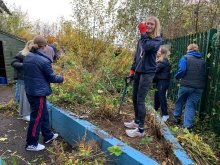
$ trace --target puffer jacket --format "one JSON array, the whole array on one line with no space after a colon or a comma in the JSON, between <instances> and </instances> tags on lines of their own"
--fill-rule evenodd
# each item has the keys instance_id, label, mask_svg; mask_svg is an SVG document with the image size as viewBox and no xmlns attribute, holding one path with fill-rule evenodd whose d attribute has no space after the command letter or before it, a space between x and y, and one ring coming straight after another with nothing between
<instances>
[{"instance_id":1,"label":"puffer jacket","mask_svg":"<svg viewBox=\"0 0 220 165\"><path fill-rule=\"evenodd\" d=\"M63 77L56 75L53 70L51 65L51 61L49 57L43 53L39 48L38 50L33 53L31 52L27 55L25 59L23 64L24 72L24 77L25 89L27 94L33 96L47 96L51 94L52 90L50 86L50 83L62 83L63 81Z\"/></svg>"},{"instance_id":2,"label":"puffer jacket","mask_svg":"<svg viewBox=\"0 0 220 165\"><path fill-rule=\"evenodd\" d=\"M139 41L138 42L134 58L131 70L134 70L135 72L144 73L153 73L153 75L156 71L156 55L159 48L162 43L162 38L159 36L155 38L153 38L149 37L145 32L145 34L141 34L141 37ZM141 57L142 55L142 59Z\"/></svg>"},{"instance_id":3,"label":"puffer jacket","mask_svg":"<svg viewBox=\"0 0 220 165\"><path fill-rule=\"evenodd\" d=\"M24 78L23 63L23 61L25 57L20 51L13 59L11 63L11 65L14 69L14 79L17 80L23 80Z\"/></svg>"},{"instance_id":4,"label":"puffer jacket","mask_svg":"<svg viewBox=\"0 0 220 165\"><path fill-rule=\"evenodd\" d=\"M156 72L155 76L155 80L169 80L170 78L170 74L171 66L167 58L165 58L161 61L158 61L157 64Z\"/></svg>"}]
</instances>

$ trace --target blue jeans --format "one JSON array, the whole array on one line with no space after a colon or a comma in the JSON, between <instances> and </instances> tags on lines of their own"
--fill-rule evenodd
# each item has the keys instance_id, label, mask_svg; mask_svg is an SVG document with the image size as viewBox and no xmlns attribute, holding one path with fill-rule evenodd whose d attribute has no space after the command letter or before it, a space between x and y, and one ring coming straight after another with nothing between
<instances>
[{"instance_id":1,"label":"blue jeans","mask_svg":"<svg viewBox=\"0 0 220 165\"><path fill-rule=\"evenodd\" d=\"M197 107L199 101L202 95L203 89L199 89L187 87L181 86L179 89L178 93L178 97L176 102L175 104L175 108L173 114L175 118L180 118L182 114L182 109L185 104L184 121L183 126L186 128L192 128L193 126L193 121Z\"/></svg>"},{"instance_id":2,"label":"blue jeans","mask_svg":"<svg viewBox=\"0 0 220 165\"><path fill-rule=\"evenodd\" d=\"M15 103L19 103L20 99L20 92L19 88L20 90L20 85L22 80L17 80L16 83L15 96L14 101Z\"/></svg>"},{"instance_id":3,"label":"blue jeans","mask_svg":"<svg viewBox=\"0 0 220 165\"><path fill-rule=\"evenodd\" d=\"M132 97L135 114L135 122L138 123L139 123L139 128L144 128L144 122L146 114L146 110L145 103L146 96L151 84L154 77L154 74L147 74L135 73L134 81L133 86L133 95Z\"/></svg>"},{"instance_id":4,"label":"blue jeans","mask_svg":"<svg viewBox=\"0 0 220 165\"><path fill-rule=\"evenodd\" d=\"M156 84L156 88L157 90L155 91L154 100L154 109L157 110L161 107L162 114L163 116L168 115L167 108L167 103L166 92L169 86L169 80L157 80Z\"/></svg>"}]
</instances>

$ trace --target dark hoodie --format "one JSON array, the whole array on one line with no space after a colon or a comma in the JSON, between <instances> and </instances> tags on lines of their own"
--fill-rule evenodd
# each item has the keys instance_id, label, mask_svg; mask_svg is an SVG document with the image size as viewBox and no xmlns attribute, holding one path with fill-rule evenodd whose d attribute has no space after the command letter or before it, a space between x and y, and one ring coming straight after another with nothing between
<instances>
[{"instance_id":1,"label":"dark hoodie","mask_svg":"<svg viewBox=\"0 0 220 165\"><path fill-rule=\"evenodd\" d=\"M155 38L153 38L149 37L145 32L144 34L142 34L140 39L138 42L134 58L131 70L134 70L135 72L144 73L153 73L153 75L156 71L156 55L162 42L162 38L159 36ZM141 57L142 55L142 59Z\"/></svg>"},{"instance_id":2,"label":"dark hoodie","mask_svg":"<svg viewBox=\"0 0 220 165\"><path fill-rule=\"evenodd\" d=\"M155 78L155 80L169 80L170 78L170 74L171 66L167 58L164 58L163 61L158 61L157 64Z\"/></svg>"}]
</instances>

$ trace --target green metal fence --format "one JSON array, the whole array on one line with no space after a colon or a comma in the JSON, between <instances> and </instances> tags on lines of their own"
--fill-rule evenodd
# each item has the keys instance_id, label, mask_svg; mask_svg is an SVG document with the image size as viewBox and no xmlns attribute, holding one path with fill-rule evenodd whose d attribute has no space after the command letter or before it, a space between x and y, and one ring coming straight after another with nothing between
<instances>
[{"instance_id":1,"label":"green metal fence","mask_svg":"<svg viewBox=\"0 0 220 165\"><path fill-rule=\"evenodd\" d=\"M208 32L198 33L170 40L165 40L164 43L171 46L171 54L170 59L172 66L171 76L172 75L170 86L168 93L168 97L173 101L175 101L177 97L178 87L179 82L174 79L174 76L177 72L178 66L178 62L181 57L186 54L187 47L190 43L194 43L198 44L200 52L204 54L204 59L206 60L207 70L206 86L200 103L199 110L199 117L202 119L208 115L211 123L215 128L216 132L220 134L220 61L219 57L220 51L220 33L215 29L210 29Z\"/></svg>"}]
</instances>

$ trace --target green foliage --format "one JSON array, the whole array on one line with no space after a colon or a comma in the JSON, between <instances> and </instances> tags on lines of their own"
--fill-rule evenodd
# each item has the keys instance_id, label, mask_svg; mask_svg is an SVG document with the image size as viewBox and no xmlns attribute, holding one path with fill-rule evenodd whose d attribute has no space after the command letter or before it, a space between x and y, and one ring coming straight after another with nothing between
<instances>
[{"instance_id":1,"label":"green foliage","mask_svg":"<svg viewBox=\"0 0 220 165\"><path fill-rule=\"evenodd\" d=\"M14 156L12 156L12 162L11 160L12 165L17 165L16 157Z\"/></svg>"},{"instance_id":2,"label":"green foliage","mask_svg":"<svg viewBox=\"0 0 220 165\"><path fill-rule=\"evenodd\" d=\"M91 141L86 142L84 138L83 140L79 142L78 146L76 147L71 151L66 151L66 149L67 145L64 143L53 142L52 147L47 150L51 153L51 162L56 162L56 164L73 165L88 165L93 164L102 165L106 164L106 160L104 152L101 151L96 142L91 140Z\"/></svg>"},{"instance_id":3,"label":"green foliage","mask_svg":"<svg viewBox=\"0 0 220 165\"><path fill-rule=\"evenodd\" d=\"M20 8L14 6L14 7L10 9L12 14L13 15L9 15L5 13L1 13L0 16L0 30L16 35L20 37L28 40L32 38L31 30L32 26L27 16L27 13L22 12Z\"/></svg>"},{"instance_id":4,"label":"green foliage","mask_svg":"<svg viewBox=\"0 0 220 165\"><path fill-rule=\"evenodd\" d=\"M153 141L153 137L151 136L145 136L145 137L141 139L140 144L143 145L151 143Z\"/></svg>"},{"instance_id":5,"label":"green foliage","mask_svg":"<svg viewBox=\"0 0 220 165\"><path fill-rule=\"evenodd\" d=\"M191 133L186 129L179 129L178 127L174 127L170 129L173 131L177 138L180 143L187 152L191 158L195 161L196 164L201 165L218 164L218 159L213 151L210 146L205 143L200 135Z\"/></svg>"},{"instance_id":6,"label":"green foliage","mask_svg":"<svg viewBox=\"0 0 220 165\"><path fill-rule=\"evenodd\" d=\"M120 156L122 153L122 151L120 147L115 145L115 146L108 147L108 151L109 151L111 155Z\"/></svg>"},{"instance_id":7,"label":"green foliage","mask_svg":"<svg viewBox=\"0 0 220 165\"><path fill-rule=\"evenodd\" d=\"M139 35L136 28L141 19L146 19L147 16L153 15L158 17L160 21L162 26L162 30L165 38L176 38L181 36L185 36L193 33L206 31L211 28L217 26L220 22L220 18L216 16L220 14L220 1L206 1L202 0L193 2L189 1L167 0L141 0L143 1L135 0L128 0L123 3L123 7L118 10L117 20L118 18L118 30L122 33L124 42L128 41L130 42L125 44L133 45L137 41L133 40ZM203 21L206 20L206 22Z\"/></svg>"}]
</instances>

